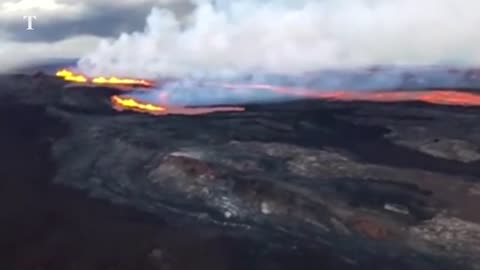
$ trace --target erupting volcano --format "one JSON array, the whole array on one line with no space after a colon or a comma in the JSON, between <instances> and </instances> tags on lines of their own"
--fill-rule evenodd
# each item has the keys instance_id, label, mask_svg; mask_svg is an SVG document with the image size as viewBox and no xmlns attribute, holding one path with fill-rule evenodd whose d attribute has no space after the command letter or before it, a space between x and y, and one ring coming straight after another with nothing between
<instances>
[{"instance_id":1,"label":"erupting volcano","mask_svg":"<svg viewBox=\"0 0 480 270\"><path fill-rule=\"evenodd\" d=\"M151 269L186 269L359 270L370 269L411 270L480 270L480 109L480 37L478 33L480 1L474 0L356 0L196 0L88 1L45 0L41 1L0 0L2 24L0 51L0 111L2 160L0 190L0 269ZM38 16L34 31L24 31L21 18Z\"/></svg>"}]
</instances>

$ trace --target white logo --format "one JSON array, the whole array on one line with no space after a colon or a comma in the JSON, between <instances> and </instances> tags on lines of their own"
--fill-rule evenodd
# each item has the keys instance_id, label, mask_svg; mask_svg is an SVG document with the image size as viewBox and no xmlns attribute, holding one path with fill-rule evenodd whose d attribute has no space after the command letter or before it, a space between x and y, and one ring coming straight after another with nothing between
<instances>
[{"instance_id":1,"label":"white logo","mask_svg":"<svg viewBox=\"0 0 480 270\"><path fill-rule=\"evenodd\" d=\"M34 31L33 24L33 20L35 20L38 18L35 16L30 15L28 16L23 16L23 20L27 19L27 26L26 30L32 31L33 29Z\"/></svg>"}]
</instances>

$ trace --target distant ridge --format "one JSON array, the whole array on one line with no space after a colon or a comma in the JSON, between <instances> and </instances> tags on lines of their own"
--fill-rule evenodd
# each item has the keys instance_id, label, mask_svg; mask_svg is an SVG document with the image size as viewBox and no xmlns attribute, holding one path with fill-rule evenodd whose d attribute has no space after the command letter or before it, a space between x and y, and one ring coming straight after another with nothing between
<instances>
[{"instance_id":1,"label":"distant ridge","mask_svg":"<svg viewBox=\"0 0 480 270\"><path fill-rule=\"evenodd\" d=\"M26 74L33 74L38 72L42 72L48 74L54 74L58 69L66 67L71 67L75 66L78 60L79 59L75 58L70 59L52 59L48 60L40 61L36 63L32 63L21 67L16 68L7 73Z\"/></svg>"}]
</instances>

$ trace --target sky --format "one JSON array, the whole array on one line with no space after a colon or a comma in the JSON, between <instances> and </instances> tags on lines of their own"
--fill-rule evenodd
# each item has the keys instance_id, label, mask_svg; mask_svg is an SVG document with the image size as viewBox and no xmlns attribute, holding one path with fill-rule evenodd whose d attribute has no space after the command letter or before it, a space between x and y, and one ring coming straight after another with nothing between
<instances>
[{"instance_id":1,"label":"sky","mask_svg":"<svg viewBox=\"0 0 480 270\"><path fill-rule=\"evenodd\" d=\"M141 31L145 25L145 19L154 6L170 9L181 17L191 9L191 4L186 0L118 0L114 1L106 0L0 0L0 58L2 62L0 72L9 70L29 64L40 62L54 58L77 58L90 51L95 49L101 39L115 38L123 32ZM29 15L36 16L36 20L33 21L33 31L27 31L27 21L22 18Z\"/></svg>"},{"instance_id":2,"label":"sky","mask_svg":"<svg viewBox=\"0 0 480 270\"><path fill-rule=\"evenodd\" d=\"M480 35L477 28L480 23L480 1L475 0L223 0L0 0L0 73L20 66L57 58L79 58L78 69L89 76L107 75L160 77L165 76L180 76L263 71L277 73L301 73L336 67L343 68L378 65L459 65L480 66ZM27 31L27 21L22 18L27 15L36 16L32 31Z\"/></svg>"}]
</instances>

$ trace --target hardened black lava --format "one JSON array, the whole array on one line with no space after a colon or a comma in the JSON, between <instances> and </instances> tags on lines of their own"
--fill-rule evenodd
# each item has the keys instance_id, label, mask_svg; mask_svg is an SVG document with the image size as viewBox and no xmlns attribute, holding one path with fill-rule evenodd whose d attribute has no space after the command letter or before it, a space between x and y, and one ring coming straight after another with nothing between
<instances>
[{"instance_id":1,"label":"hardened black lava","mask_svg":"<svg viewBox=\"0 0 480 270\"><path fill-rule=\"evenodd\" d=\"M480 201L480 130L479 109L408 103L383 104L354 102L299 101L281 104L248 106L246 111L190 116L154 116L112 110L108 97L116 91L105 88L63 88L64 83L50 76L0 76L0 116L2 157L0 189L0 268L6 269L324 269L477 269L480 265L480 215L475 207Z\"/></svg>"}]
</instances>

